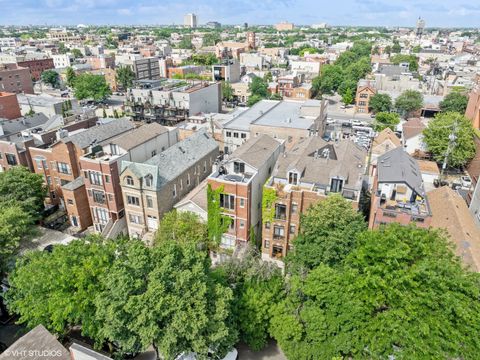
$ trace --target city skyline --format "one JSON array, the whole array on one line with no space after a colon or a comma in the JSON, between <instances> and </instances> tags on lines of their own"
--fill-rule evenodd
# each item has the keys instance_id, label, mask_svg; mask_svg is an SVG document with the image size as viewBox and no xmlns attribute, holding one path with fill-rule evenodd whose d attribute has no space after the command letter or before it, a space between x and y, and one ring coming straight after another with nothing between
<instances>
[{"instance_id":1,"label":"city skyline","mask_svg":"<svg viewBox=\"0 0 480 360\"><path fill-rule=\"evenodd\" d=\"M73 25L77 24L98 25L106 24L113 25L127 24L132 25L148 24L179 25L183 24L183 16L188 13L194 13L198 16L199 24L204 24L209 21L217 21L223 24L240 24L246 22L250 24L269 25L285 20L298 24L306 24L327 23L333 25L368 26L405 26L414 27L416 19L420 16L425 19L427 27L473 27L478 26L475 20L480 14L480 5L449 0L415 2L417 1L348 0L332 3L322 2L313 2L309 0L269 0L258 2L251 0L234 1L230 0L205 0L176 2L171 0L166 0L160 4L151 0L142 0L134 3L126 0L83 1L49 0L36 1L30 0L20 0L14 3L4 0L0 0L0 7L4 8L0 15L0 25L53 25L58 24Z\"/></svg>"}]
</instances>

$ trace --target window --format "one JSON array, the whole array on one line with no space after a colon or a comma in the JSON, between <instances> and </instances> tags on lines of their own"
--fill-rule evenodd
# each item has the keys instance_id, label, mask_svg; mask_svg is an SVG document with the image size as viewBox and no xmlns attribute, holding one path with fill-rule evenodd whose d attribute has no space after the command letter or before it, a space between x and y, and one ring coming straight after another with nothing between
<instances>
[{"instance_id":1,"label":"window","mask_svg":"<svg viewBox=\"0 0 480 360\"><path fill-rule=\"evenodd\" d=\"M241 162L236 162L235 160L234 165L234 172L237 173L244 173L245 171L245 163Z\"/></svg>"},{"instance_id":2,"label":"window","mask_svg":"<svg viewBox=\"0 0 480 360\"><path fill-rule=\"evenodd\" d=\"M150 187L152 186L153 182L153 176L150 174L149 174L144 177L145 182L145 186Z\"/></svg>"},{"instance_id":3,"label":"window","mask_svg":"<svg viewBox=\"0 0 480 360\"><path fill-rule=\"evenodd\" d=\"M94 202L101 204L104 204L105 202L105 193L101 191L93 190L92 191L92 195Z\"/></svg>"},{"instance_id":4,"label":"window","mask_svg":"<svg viewBox=\"0 0 480 360\"><path fill-rule=\"evenodd\" d=\"M74 205L74 201L71 199L67 199L67 204L70 205Z\"/></svg>"},{"instance_id":5,"label":"window","mask_svg":"<svg viewBox=\"0 0 480 360\"><path fill-rule=\"evenodd\" d=\"M129 205L140 206L139 198L134 196L127 195L127 202Z\"/></svg>"},{"instance_id":6,"label":"window","mask_svg":"<svg viewBox=\"0 0 480 360\"><path fill-rule=\"evenodd\" d=\"M51 192L50 193L50 197L53 199L57 198L56 197L56 193L53 191Z\"/></svg>"},{"instance_id":7,"label":"window","mask_svg":"<svg viewBox=\"0 0 480 360\"><path fill-rule=\"evenodd\" d=\"M204 160L203 171L206 172L207 166L206 160L205 162Z\"/></svg>"},{"instance_id":8,"label":"window","mask_svg":"<svg viewBox=\"0 0 480 360\"><path fill-rule=\"evenodd\" d=\"M119 155L119 148L117 144L110 144L110 150L112 155Z\"/></svg>"},{"instance_id":9,"label":"window","mask_svg":"<svg viewBox=\"0 0 480 360\"><path fill-rule=\"evenodd\" d=\"M220 194L220 207L224 208L225 209L234 210L235 206L235 197L234 195L224 194Z\"/></svg>"},{"instance_id":10,"label":"window","mask_svg":"<svg viewBox=\"0 0 480 360\"><path fill-rule=\"evenodd\" d=\"M292 203L291 208L291 213L293 214L297 214L298 212L298 204L294 203Z\"/></svg>"},{"instance_id":11,"label":"window","mask_svg":"<svg viewBox=\"0 0 480 360\"><path fill-rule=\"evenodd\" d=\"M60 162L58 162L57 165L57 169L59 173L66 174L71 174L71 172L70 165L66 163Z\"/></svg>"},{"instance_id":12,"label":"window","mask_svg":"<svg viewBox=\"0 0 480 360\"><path fill-rule=\"evenodd\" d=\"M48 169L48 164L46 160L45 159L37 158L35 160L37 168L38 169Z\"/></svg>"},{"instance_id":13,"label":"window","mask_svg":"<svg viewBox=\"0 0 480 360\"><path fill-rule=\"evenodd\" d=\"M156 149L155 151L154 149L151 153L151 157L154 157L157 153Z\"/></svg>"},{"instance_id":14,"label":"window","mask_svg":"<svg viewBox=\"0 0 480 360\"><path fill-rule=\"evenodd\" d=\"M110 202L114 200L113 194L108 194L108 199Z\"/></svg>"},{"instance_id":15,"label":"window","mask_svg":"<svg viewBox=\"0 0 480 360\"><path fill-rule=\"evenodd\" d=\"M70 181L62 179L60 181L60 185L63 186L69 183Z\"/></svg>"},{"instance_id":16,"label":"window","mask_svg":"<svg viewBox=\"0 0 480 360\"><path fill-rule=\"evenodd\" d=\"M107 210L103 208L95 208L94 212L94 216L97 222L99 222L105 224L107 223L109 219L109 215Z\"/></svg>"},{"instance_id":17,"label":"window","mask_svg":"<svg viewBox=\"0 0 480 360\"><path fill-rule=\"evenodd\" d=\"M102 174L99 172L93 171L89 171L89 179L91 184L96 185L102 185Z\"/></svg>"},{"instance_id":18,"label":"window","mask_svg":"<svg viewBox=\"0 0 480 360\"><path fill-rule=\"evenodd\" d=\"M229 131L226 132L226 137L231 137L231 132Z\"/></svg>"},{"instance_id":19,"label":"window","mask_svg":"<svg viewBox=\"0 0 480 360\"><path fill-rule=\"evenodd\" d=\"M175 198L177 195L177 191L176 184L174 184L173 187L173 197Z\"/></svg>"},{"instance_id":20,"label":"window","mask_svg":"<svg viewBox=\"0 0 480 360\"><path fill-rule=\"evenodd\" d=\"M13 154L6 153L5 156L6 154L7 163L12 166L17 165L17 160L15 155Z\"/></svg>"},{"instance_id":21,"label":"window","mask_svg":"<svg viewBox=\"0 0 480 360\"><path fill-rule=\"evenodd\" d=\"M290 184L297 185L298 183L298 173L294 172L289 172L288 175L288 183Z\"/></svg>"},{"instance_id":22,"label":"window","mask_svg":"<svg viewBox=\"0 0 480 360\"><path fill-rule=\"evenodd\" d=\"M131 223L138 224L142 224L142 221L141 216L133 214L129 214L129 220Z\"/></svg>"},{"instance_id":23,"label":"window","mask_svg":"<svg viewBox=\"0 0 480 360\"><path fill-rule=\"evenodd\" d=\"M71 223L73 227L78 227L79 225L78 220L76 216L71 216Z\"/></svg>"},{"instance_id":24,"label":"window","mask_svg":"<svg viewBox=\"0 0 480 360\"><path fill-rule=\"evenodd\" d=\"M147 195L146 198L147 207L149 208L153 208L153 198L151 196Z\"/></svg>"},{"instance_id":25,"label":"window","mask_svg":"<svg viewBox=\"0 0 480 360\"><path fill-rule=\"evenodd\" d=\"M190 186L190 174L187 174L187 186Z\"/></svg>"},{"instance_id":26,"label":"window","mask_svg":"<svg viewBox=\"0 0 480 360\"><path fill-rule=\"evenodd\" d=\"M337 193L342 191L343 185L343 180L341 179L335 179L335 178L331 180L331 185L330 190L331 192L335 192Z\"/></svg>"},{"instance_id":27,"label":"window","mask_svg":"<svg viewBox=\"0 0 480 360\"><path fill-rule=\"evenodd\" d=\"M285 239L284 238L285 234L284 232L284 228L283 226L279 226L275 225L274 228L273 238L279 240Z\"/></svg>"},{"instance_id":28,"label":"window","mask_svg":"<svg viewBox=\"0 0 480 360\"><path fill-rule=\"evenodd\" d=\"M88 172L86 171L84 171L84 178L87 179L88 179Z\"/></svg>"},{"instance_id":29,"label":"window","mask_svg":"<svg viewBox=\"0 0 480 360\"><path fill-rule=\"evenodd\" d=\"M270 246L270 241L269 240L265 240L264 243L264 248L268 249Z\"/></svg>"},{"instance_id":30,"label":"window","mask_svg":"<svg viewBox=\"0 0 480 360\"><path fill-rule=\"evenodd\" d=\"M47 178L47 184L50 185L52 184L51 176L47 176L46 180Z\"/></svg>"},{"instance_id":31,"label":"window","mask_svg":"<svg viewBox=\"0 0 480 360\"><path fill-rule=\"evenodd\" d=\"M270 223L271 222L265 222L265 229L270 229L270 225L271 227Z\"/></svg>"},{"instance_id":32,"label":"window","mask_svg":"<svg viewBox=\"0 0 480 360\"><path fill-rule=\"evenodd\" d=\"M238 132L234 132L233 135L234 138L238 138L239 137L239 133Z\"/></svg>"},{"instance_id":33,"label":"window","mask_svg":"<svg viewBox=\"0 0 480 360\"><path fill-rule=\"evenodd\" d=\"M239 223L240 228L243 229L245 227L245 223L244 220L240 220Z\"/></svg>"},{"instance_id":34,"label":"window","mask_svg":"<svg viewBox=\"0 0 480 360\"><path fill-rule=\"evenodd\" d=\"M244 208L245 204L245 199L241 198L240 201L240 207L243 208Z\"/></svg>"},{"instance_id":35,"label":"window","mask_svg":"<svg viewBox=\"0 0 480 360\"><path fill-rule=\"evenodd\" d=\"M275 207L275 219L282 220L286 220L286 205L280 204L276 204Z\"/></svg>"},{"instance_id":36,"label":"window","mask_svg":"<svg viewBox=\"0 0 480 360\"><path fill-rule=\"evenodd\" d=\"M109 175L105 175L105 183L110 183L110 176Z\"/></svg>"},{"instance_id":37,"label":"window","mask_svg":"<svg viewBox=\"0 0 480 360\"><path fill-rule=\"evenodd\" d=\"M127 176L126 175L125 180L126 185L133 186L134 184L133 178L131 176Z\"/></svg>"},{"instance_id":38,"label":"window","mask_svg":"<svg viewBox=\"0 0 480 360\"><path fill-rule=\"evenodd\" d=\"M183 190L183 179L180 179L180 190Z\"/></svg>"},{"instance_id":39,"label":"window","mask_svg":"<svg viewBox=\"0 0 480 360\"><path fill-rule=\"evenodd\" d=\"M242 139L246 139L246 133L241 133L241 137Z\"/></svg>"},{"instance_id":40,"label":"window","mask_svg":"<svg viewBox=\"0 0 480 360\"><path fill-rule=\"evenodd\" d=\"M290 225L289 229L289 233L291 234L295 234L295 227L296 229L295 225Z\"/></svg>"}]
</instances>

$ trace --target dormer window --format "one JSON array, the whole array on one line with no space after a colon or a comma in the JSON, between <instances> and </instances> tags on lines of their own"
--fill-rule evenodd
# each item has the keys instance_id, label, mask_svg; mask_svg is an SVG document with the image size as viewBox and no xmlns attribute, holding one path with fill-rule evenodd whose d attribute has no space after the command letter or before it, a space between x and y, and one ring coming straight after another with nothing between
<instances>
[{"instance_id":1,"label":"dormer window","mask_svg":"<svg viewBox=\"0 0 480 360\"><path fill-rule=\"evenodd\" d=\"M234 172L237 173L242 173L242 175L245 171L245 163L241 162L236 162L235 160L234 165Z\"/></svg>"},{"instance_id":2,"label":"dormer window","mask_svg":"<svg viewBox=\"0 0 480 360\"><path fill-rule=\"evenodd\" d=\"M147 187L151 187L153 182L153 176L150 174L149 174L144 177L145 182L145 186Z\"/></svg>"},{"instance_id":3,"label":"dormer window","mask_svg":"<svg viewBox=\"0 0 480 360\"><path fill-rule=\"evenodd\" d=\"M127 176L126 175L125 180L126 185L132 186L134 185L134 181L132 177L131 176Z\"/></svg>"},{"instance_id":4,"label":"dormer window","mask_svg":"<svg viewBox=\"0 0 480 360\"><path fill-rule=\"evenodd\" d=\"M331 180L330 191L333 192L338 193L342 191L343 187L343 179L336 178L332 178Z\"/></svg>"},{"instance_id":5,"label":"dormer window","mask_svg":"<svg viewBox=\"0 0 480 360\"><path fill-rule=\"evenodd\" d=\"M288 173L288 182L289 184L298 185L298 177L299 177L297 172L294 172L292 171Z\"/></svg>"}]
</instances>

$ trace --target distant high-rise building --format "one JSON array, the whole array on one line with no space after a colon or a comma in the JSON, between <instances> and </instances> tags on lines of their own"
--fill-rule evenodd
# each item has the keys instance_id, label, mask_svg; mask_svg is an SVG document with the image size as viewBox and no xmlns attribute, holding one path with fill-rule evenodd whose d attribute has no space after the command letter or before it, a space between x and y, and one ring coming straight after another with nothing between
<instances>
[{"instance_id":1,"label":"distant high-rise building","mask_svg":"<svg viewBox=\"0 0 480 360\"><path fill-rule=\"evenodd\" d=\"M256 36L255 32L247 32L247 43L249 48L251 49L255 49L256 47Z\"/></svg>"},{"instance_id":2,"label":"distant high-rise building","mask_svg":"<svg viewBox=\"0 0 480 360\"><path fill-rule=\"evenodd\" d=\"M196 28L197 26L197 17L195 14L191 13L184 15L184 25L185 27Z\"/></svg>"},{"instance_id":3,"label":"distant high-rise building","mask_svg":"<svg viewBox=\"0 0 480 360\"><path fill-rule=\"evenodd\" d=\"M244 25L244 30L247 30L248 28L248 23L245 22Z\"/></svg>"},{"instance_id":4,"label":"distant high-rise building","mask_svg":"<svg viewBox=\"0 0 480 360\"><path fill-rule=\"evenodd\" d=\"M221 28L221 24L219 22L215 21L209 21L211 22L207 22L206 25L207 28L216 29L217 29Z\"/></svg>"},{"instance_id":5,"label":"distant high-rise building","mask_svg":"<svg viewBox=\"0 0 480 360\"><path fill-rule=\"evenodd\" d=\"M425 26L425 20L424 20L420 17L419 17L416 24L416 35L419 37L421 37L423 34Z\"/></svg>"}]
</instances>

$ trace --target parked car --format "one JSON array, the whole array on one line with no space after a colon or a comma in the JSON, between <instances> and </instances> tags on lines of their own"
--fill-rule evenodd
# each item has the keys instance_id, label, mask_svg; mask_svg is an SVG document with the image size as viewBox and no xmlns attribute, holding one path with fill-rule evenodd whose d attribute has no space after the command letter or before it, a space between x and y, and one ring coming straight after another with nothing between
<instances>
[{"instance_id":1,"label":"parked car","mask_svg":"<svg viewBox=\"0 0 480 360\"><path fill-rule=\"evenodd\" d=\"M470 189L470 188L472 185L472 181L470 177L468 176L461 176L461 186L466 189Z\"/></svg>"}]
</instances>

